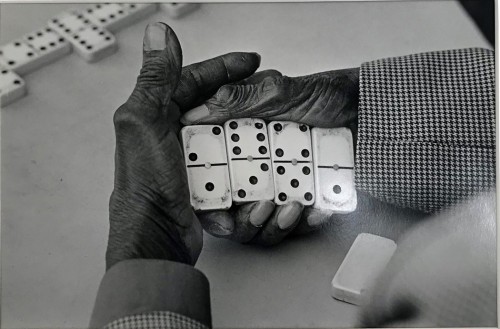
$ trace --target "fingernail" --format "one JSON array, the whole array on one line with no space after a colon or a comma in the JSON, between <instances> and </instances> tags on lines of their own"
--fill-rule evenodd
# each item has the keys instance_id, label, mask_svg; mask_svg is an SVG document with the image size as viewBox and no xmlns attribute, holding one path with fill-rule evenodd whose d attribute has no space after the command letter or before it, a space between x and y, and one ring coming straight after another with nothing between
<instances>
[{"instance_id":1,"label":"fingernail","mask_svg":"<svg viewBox=\"0 0 500 329\"><path fill-rule=\"evenodd\" d=\"M164 50L167 46L167 35L166 33L167 27L165 24L157 22L157 23L148 24L146 29L145 34L143 45L144 51L159 50Z\"/></svg>"},{"instance_id":2,"label":"fingernail","mask_svg":"<svg viewBox=\"0 0 500 329\"><path fill-rule=\"evenodd\" d=\"M261 58L260 54L256 53L257 52L252 52L252 54L256 55L258 59L258 64L259 66L261 62Z\"/></svg>"},{"instance_id":3,"label":"fingernail","mask_svg":"<svg viewBox=\"0 0 500 329\"><path fill-rule=\"evenodd\" d=\"M277 223L279 228L283 230L285 230L292 226L297 220L297 217L300 216L303 206L299 203L293 202L284 206L280 211L277 218Z\"/></svg>"},{"instance_id":4,"label":"fingernail","mask_svg":"<svg viewBox=\"0 0 500 329\"><path fill-rule=\"evenodd\" d=\"M185 125L194 124L210 117L210 113L208 107L203 104L197 107L196 107L189 111L182 117L181 122Z\"/></svg>"},{"instance_id":5,"label":"fingernail","mask_svg":"<svg viewBox=\"0 0 500 329\"><path fill-rule=\"evenodd\" d=\"M315 209L308 212L310 213L306 215L308 225L312 227L321 225L322 224L327 221L331 214L328 212L323 210Z\"/></svg>"},{"instance_id":6,"label":"fingernail","mask_svg":"<svg viewBox=\"0 0 500 329\"><path fill-rule=\"evenodd\" d=\"M272 202L266 201L262 201L257 204L254 207L251 211L249 220L252 225L256 227L261 227L264 223L269 217L273 211L274 209L274 205Z\"/></svg>"}]
</instances>

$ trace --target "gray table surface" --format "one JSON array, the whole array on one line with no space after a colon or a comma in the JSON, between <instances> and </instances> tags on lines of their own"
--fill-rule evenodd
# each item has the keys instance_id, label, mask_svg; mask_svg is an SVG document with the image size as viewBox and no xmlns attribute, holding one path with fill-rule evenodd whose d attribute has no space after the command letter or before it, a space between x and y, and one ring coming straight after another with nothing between
<instances>
[{"instance_id":1,"label":"gray table surface","mask_svg":"<svg viewBox=\"0 0 500 329\"><path fill-rule=\"evenodd\" d=\"M108 229L108 199L112 188L114 140L112 113L130 94L140 65L142 34L147 21L161 20L169 23L177 33L184 50L184 63L188 64L231 51L258 51L262 56L262 69L275 68L288 75L300 75L341 68L359 66L363 61L418 52L466 47L489 47L460 5L453 1L412 2L240 4L204 4L198 11L180 20L172 20L162 11L117 33L120 50L116 54L94 64L87 64L74 53L25 77L30 95L1 110L2 169L1 173L2 217L1 235L2 267L2 328L82 328L87 325L100 280L104 272L104 258ZM316 234L290 240L272 249L244 246L205 235L205 245L197 266L208 276L211 284L213 322L215 327L345 327L355 325L357 307L330 298L330 282L354 238L361 232L370 232L396 239L418 216L368 200L361 194L358 213L335 221L327 228ZM82 4L2 4L0 14L0 45L44 25L49 18L68 8L82 7Z\"/></svg>"}]
</instances>

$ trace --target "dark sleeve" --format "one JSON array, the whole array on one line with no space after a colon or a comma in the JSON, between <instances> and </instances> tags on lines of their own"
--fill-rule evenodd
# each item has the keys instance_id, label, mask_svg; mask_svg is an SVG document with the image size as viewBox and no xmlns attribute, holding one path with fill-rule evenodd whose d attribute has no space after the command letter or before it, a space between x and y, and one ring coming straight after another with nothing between
<instances>
[{"instance_id":1,"label":"dark sleeve","mask_svg":"<svg viewBox=\"0 0 500 329\"><path fill-rule=\"evenodd\" d=\"M495 89L494 52L486 49L463 49L447 51L432 52L379 60L362 64L360 74L359 130L357 144L355 177L357 188L381 200L400 206L428 212L432 212L456 203L468 197L491 189L495 183Z\"/></svg>"},{"instance_id":2,"label":"dark sleeve","mask_svg":"<svg viewBox=\"0 0 500 329\"><path fill-rule=\"evenodd\" d=\"M175 328L198 329L211 327L210 301L208 280L201 272L188 265L164 260L155 260L137 259L119 262L108 270L101 283L98 292L90 324L90 328L134 329L151 328L159 329L164 328Z\"/></svg>"}]
</instances>

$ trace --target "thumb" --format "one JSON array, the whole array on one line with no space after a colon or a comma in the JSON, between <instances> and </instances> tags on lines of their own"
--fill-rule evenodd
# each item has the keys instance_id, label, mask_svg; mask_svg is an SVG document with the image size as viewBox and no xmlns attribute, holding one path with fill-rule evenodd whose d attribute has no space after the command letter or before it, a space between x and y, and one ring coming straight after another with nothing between
<instances>
[{"instance_id":1,"label":"thumb","mask_svg":"<svg viewBox=\"0 0 500 329\"><path fill-rule=\"evenodd\" d=\"M173 30L168 25L158 22L147 25L143 41L143 61L141 70L135 87L129 100L141 103L139 104L152 106L158 109L164 109L170 100L171 96L175 90L180 79L182 67L182 52L180 44Z\"/></svg>"}]
</instances>

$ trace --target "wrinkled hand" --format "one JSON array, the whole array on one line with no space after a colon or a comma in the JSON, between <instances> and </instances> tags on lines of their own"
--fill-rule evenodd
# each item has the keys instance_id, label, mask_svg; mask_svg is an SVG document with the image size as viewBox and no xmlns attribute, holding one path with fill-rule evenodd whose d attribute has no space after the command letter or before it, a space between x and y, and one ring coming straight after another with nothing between
<instances>
[{"instance_id":1,"label":"wrinkled hand","mask_svg":"<svg viewBox=\"0 0 500 329\"><path fill-rule=\"evenodd\" d=\"M195 264L202 247L202 228L190 205L187 179L178 134L180 127L179 119L183 112L203 102L221 86L250 76L259 66L260 58L257 54L243 53L232 53L182 68L182 54L179 42L174 32L164 23L155 23L147 27L143 43L143 65L135 87L129 99L114 114L116 140L114 189L110 199L110 229L106 260L107 269L119 261L134 258L147 258L164 259Z\"/></svg>"},{"instance_id":2,"label":"wrinkled hand","mask_svg":"<svg viewBox=\"0 0 500 329\"><path fill-rule=\"evenodd\" d=\"M329 128L338 127L349 127L353 133L355 144L357 135L357 121L359 94L359 68L326 72L302 77L287 77L273 70L259 72L249 78L238 83L222 86L214 96L198 107L186 113L181 120L184 124L221 124L232 118L252 117L268 120L282 120L298 122L317 127ZM278 243L290 233L304 233L316 229L330 218L331 212L319 211L309 207L304 208L299 202L293 202L283 206L276 206L270 201L261 201L238 206L234 206L228 211L216 211L200 214L201 223L206 230L213 235L230 239L245 243L255 243L265 245L272 245Z\"/></svg>"}]
</instances>

